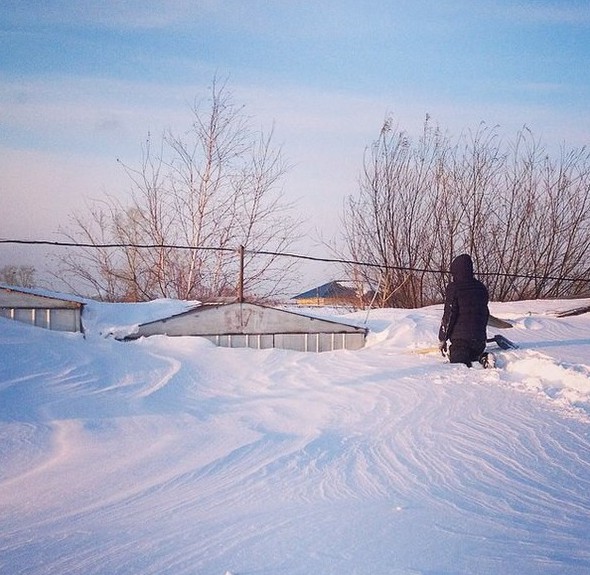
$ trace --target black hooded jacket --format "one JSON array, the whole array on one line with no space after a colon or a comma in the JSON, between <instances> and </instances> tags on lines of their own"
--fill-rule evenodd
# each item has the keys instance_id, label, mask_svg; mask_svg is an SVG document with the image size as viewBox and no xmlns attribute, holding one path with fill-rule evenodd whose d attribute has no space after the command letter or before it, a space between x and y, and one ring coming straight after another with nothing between
<instances>
[{"instance_id":1,"label":"black hooded jacket","mask_svg":"<svg viewBox=\"0 0 590 575\"><path fill-rule=\"evenodd\" d=\"M453 279L448 285L446 290L444 311L438 337L441 342L448 340L462 340L485 341L487 337L487 323L489 315L488 306L489 297L487 289L483 283L474 278L472 261L470 255L464 254L454 259L450 269Z\"/></svg>"}]
</instances>

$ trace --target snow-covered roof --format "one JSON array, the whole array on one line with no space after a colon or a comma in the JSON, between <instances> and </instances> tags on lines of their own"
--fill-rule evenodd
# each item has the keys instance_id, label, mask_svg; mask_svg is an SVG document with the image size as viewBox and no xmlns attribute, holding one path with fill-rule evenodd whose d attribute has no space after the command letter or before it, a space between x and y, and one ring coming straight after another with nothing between
<instances>
[{"instance_id":1,"label":"snow-covered roof","mask_svg":"<svg viewBox=\"0 0 590 575\"><path fill-rule=\"evenodd\" d=\"M70 295L37 288L26 288L18 286L12 286L4 284L0 284L0 307L23 308L47 308L51 307L68 308L80 308L85 302L85 300L77 296Z\"/></svg>"},{"instance_id":2,"label":"snow-covered roof","mask_svg":"<svg viewBox=\"0 0 590 575\"><path fill-rule=\"evenodd\" d=\"M246 302L234 302L226 304L205 304L172 316L138 325L133 332L124 335L122 339L134 339L144 336L158 335L179 336L203 336L224 347L256 347L260 348L277 347L307 351L326 351L336 349L358 349L364 346L367 329L356 324L348 323L342 320L323 318Z\"/></svg>"}]
</instances>

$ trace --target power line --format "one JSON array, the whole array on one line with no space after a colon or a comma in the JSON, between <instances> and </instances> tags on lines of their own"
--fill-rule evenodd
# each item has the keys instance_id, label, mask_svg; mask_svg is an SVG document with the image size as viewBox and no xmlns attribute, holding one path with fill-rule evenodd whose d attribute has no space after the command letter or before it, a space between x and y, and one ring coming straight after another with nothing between
<instances>
[{"instance_id":1,"label":"power line","mask_svg":"<svg viewBox=\"0 0 590 575\"><path fill-rule=\"evenodd\" d=\"M240 249L223 247L199 246L194 246L171 244L99 243L70 242L62 241L34 240L0 239L0 244L41 245L60 247L72 247L96 249L119 249L123 248L144 249L155 249L201 251L217 251L238 253ZM277 257L286 257L324 263L332 263L406 272L417 273L450 274L449 270L438 270L434 269L365 262L340 258L330 258L285 252L279 252L263 250L255 250L244 248L244 253ZM576 277L578 278L529 274L522 274L502 272L478 272L477 275L538 280L577 282L590 282L590 278Z\"/></svg>"},{"instance_id":2,"label":"power line","mask_svg":"<svg viewBox=\"0 0 590 575\"><path fill-rule=\"evenodd\" d=\"M5 244L9 243L13 244L30 245L44 245L62 247L73 247L105 249L116 248L158 249L174 249L219 251L236 252L235 248L212 247L198 246L198 247L182 245L166 244L146 244L124 243L106 243L102 244L98 243L71 242L59 241L37 240L28 240L0 239L0 244Z\"/></svg>"}]
</instances>

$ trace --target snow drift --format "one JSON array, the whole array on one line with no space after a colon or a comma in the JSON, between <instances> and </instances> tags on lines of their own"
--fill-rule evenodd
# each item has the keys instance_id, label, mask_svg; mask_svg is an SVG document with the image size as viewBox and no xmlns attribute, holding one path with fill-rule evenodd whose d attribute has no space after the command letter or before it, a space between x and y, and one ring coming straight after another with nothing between
<instances>
[{"instance_id":1,"label":"snow drift","mask_svg":"<svg viewBox=\"0 0 590 575\"><path fill-rule=\"evenodd\" d=\"M0 321L0 568L2 574L209 574L213 575L338 574L519 574L580 574L590 572L590 314L559 318L555 312L589 303L578 302L524 302L492 305L492 312L516 325L503 333L521 345L518 351L496 351L498 368L489 370L448 364L438 353L419 354L414 351L434 343L442 308L372 311L367 318L371 331L366 349L315 354L275 350L223 349L198 338L152 337L124 344L107 335L184 308L183 302L159 301L141 305L89 304L85 336L47 331L5 320ZM346 317L363 322L365 312Z\"/></svg>"}]
</instances>

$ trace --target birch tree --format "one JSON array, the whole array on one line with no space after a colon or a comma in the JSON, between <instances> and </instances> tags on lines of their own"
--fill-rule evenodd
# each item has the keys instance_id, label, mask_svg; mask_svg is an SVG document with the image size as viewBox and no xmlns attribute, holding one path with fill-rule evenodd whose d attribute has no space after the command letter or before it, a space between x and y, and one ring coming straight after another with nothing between
<instances>
[{"instance_id":1,"label":"birch tree","mask_svg":"<svg viewBox=\"0 0 590 575\"><path fill-rule=\"evenodd\" d=\"M155 143L150 135L142 148L142 158L139 166L122 165L131 183L131 194L124 200L109 196L93 204L87 213L73 216L73 227L65 234L72 240L92 245L64 260L64 269L73 285L81 279L103 299L140 301L161 297L208 300L236 294L240 245L245 248L244 290L254 297L272 297L287 285L293 271L293 262L271 254L286 251L297 238L298 220L292 215L293 207L285 198L281 189L281 181L287 169L281 150L273 145L273 132L267 134L254 130L243 106L236 105L225 84L214 80L208 101L196 103L192 109L192 123L185 134L168 133ZM104 244L118 244L118 249L99 247ZM138 247L147 244L157 246L149 249Z\"/></svg>"}]
</instances>

